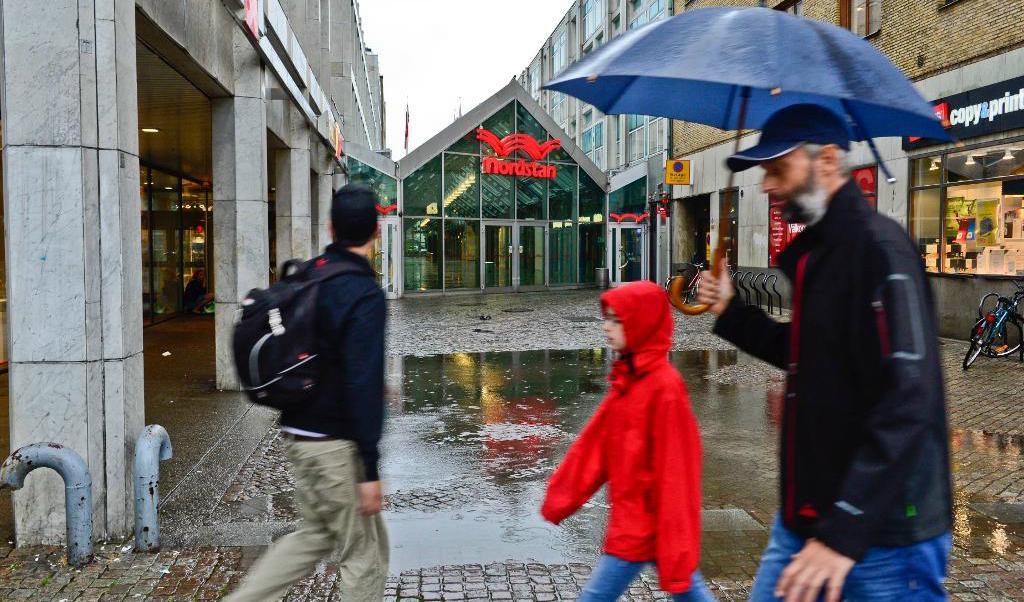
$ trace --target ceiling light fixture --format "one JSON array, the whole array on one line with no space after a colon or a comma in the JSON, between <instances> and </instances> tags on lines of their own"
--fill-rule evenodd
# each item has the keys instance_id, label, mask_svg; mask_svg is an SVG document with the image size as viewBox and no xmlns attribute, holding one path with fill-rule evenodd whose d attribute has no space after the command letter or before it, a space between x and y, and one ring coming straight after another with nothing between
<instances>
[{"instance_id":1,"label":"ceiling light fixture","mask_svg":"<svg viewBox=\"0 0 1024 602\"><path fill-rule=\"evenodd\" d=\"M969 155L968 158L965 163L966 166L971 166L976 165L976 161L975 161L973 156Z\"/></svg>"},{"instance_id":2,"label":"ceiling light fixture","mask_svg":"<svg viewBox=\"0 0 1024 602\"><path fill-rule=\"evenodd\" d=\"M928 171L938 171L940 168L940 164L938 159L936 159L932 161L931 166Z\"/></svg>"},{"instance_id":3,"label":"ceiling light fixture","mask_svg":"<svg viewBox=\"0 0 1024 602\"><path fill-rule=\"evenodd\" d=\"M1001 160L1002 161L1011 161L1015 160L1015 158L1012 150L1011 149L1007 149L1004 155Z\"/></svg>"},{"instance_id":4,"label":"ceiling light fixture","mask_svg":"<svg viewBox=\"0 0 1024 602\"><path fill-rule=\"evenodd\" d=\"M141 131L145 133L159 133L160 131L159 129L155 128L142 128Z\"/></svg>"}]
</instances>

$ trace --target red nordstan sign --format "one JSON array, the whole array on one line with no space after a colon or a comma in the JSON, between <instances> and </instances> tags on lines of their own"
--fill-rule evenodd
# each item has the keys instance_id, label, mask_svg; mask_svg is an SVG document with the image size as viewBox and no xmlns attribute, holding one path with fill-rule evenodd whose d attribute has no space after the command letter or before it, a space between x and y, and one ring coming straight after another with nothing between
<instances>
[{"instance_id":1,"label":"red nordstan sign","mask_svg":"<svg viewBox=\"0 0 1024 602\"><path fill-rule=\"evenodd\" d=\"M488 130L481 128L477 130L477 139L490 146L496 156L486 156L483 161L483 173L488 174L546 179L556 179L557 169L555 165L538 163L552 152L562 147L559 140L549 140L542 144L527 134L515 133L500 139ZM527 156L518 160L508 158L515 150Z\"/></svg>"}]
</instances>

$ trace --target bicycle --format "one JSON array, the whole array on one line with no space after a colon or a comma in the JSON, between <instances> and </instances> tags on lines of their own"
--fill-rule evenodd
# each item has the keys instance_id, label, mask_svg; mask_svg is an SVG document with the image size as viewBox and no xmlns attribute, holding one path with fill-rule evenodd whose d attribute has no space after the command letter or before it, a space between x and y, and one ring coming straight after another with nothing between
<instances>
[{"instance_id":1,"label":"bicycle","mask_svg":"<svg viewBox=\"0 0 1024 602\"><path fill-rule=\"evenodd\" d=\"M989 293L982 297L978 310L979 318L972 328L969 349L963 361L963 370L968 369L981 354L993 358L1006 357L1019 352L1022 363L1024 360L1024 317L1017 311L1024 299L1024 281L1013 281L1018 290L1009 298L1000 296L996 293ZM1018 335L1015 344L1011 342L1007 330L1008 323L1016 327ZM985 302L994 296L997 300L995 307L989 312L984 311Z\"/></svg>"},{"instance_id":2,"label":"bicycle","mask_svg":"<svg viewBox=\"0 0 1024 602\"><path fill-rule=\"evenodd\" d=\"M665 283L665 287L670 293L670 298L678 300L687 305L692 305L696 304L700 285L702 281L702 272L708 268L704 262L695 262L693 263L685 263L682 267L677 270L677 275L672 277Z\"/></svg>"}]
</instances>

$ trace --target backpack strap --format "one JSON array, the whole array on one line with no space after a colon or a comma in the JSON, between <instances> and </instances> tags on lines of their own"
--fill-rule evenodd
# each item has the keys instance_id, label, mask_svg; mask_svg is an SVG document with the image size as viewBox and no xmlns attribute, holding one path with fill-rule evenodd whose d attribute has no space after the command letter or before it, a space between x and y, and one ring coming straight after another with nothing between
<instances>
[{"instance_id":1,"label":"backpack strap","mask_svg":"<svg viewBox=\"0 0 1024 602\"><path fill-rule=\"evenodd\" d=\"M322 258L318 258L310 261L309 277L308 281L320 283L341 275L349 273L360 273L365 271L362 267L353 262L344 260L336 262L330 262L320 263Z\"/></svg>"}]
</instances>

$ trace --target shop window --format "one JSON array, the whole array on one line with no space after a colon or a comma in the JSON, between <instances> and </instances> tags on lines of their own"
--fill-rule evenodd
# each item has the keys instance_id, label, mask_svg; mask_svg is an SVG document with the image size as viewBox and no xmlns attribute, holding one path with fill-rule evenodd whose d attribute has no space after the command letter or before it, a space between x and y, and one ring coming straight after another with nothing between
<instances>
[{"instance_id":1,"label":"shop window","mask_svg":"<svg viewBox=\"0 0 1024 602\"><path fill-rule=\"evenodd\" d=\"M444 158L444 178L445 182L443 204L444 216L449 217L468 217L475 218L480 216L480 189L479 180L481 176L480 157L452 154L445 153Z\"/></svg>"},{"instance_id":2,"label":"shop window","mask_svg":"<svg viewBox=\"0 0 1024 602\"><path fill-rule=\"evenodd\" d=\"M426 218L403 219L404 269L405 291L441 290L441 250L442 244L440 227L442 222L438 219Z\"/></svg>"},{"instance_id":3,"label":"shop window","mask_svg":"<svg viewBox=\"0 0 1024 602\"><path fill-rule=\"evenodd\" d=\"M154 320L178 313L181 309L182 280L181 249L180 180L176 177L152 169L151 176L152 188L149 220L150 224L151 256L150 275L152 282L152 309Z\"/></svg>"},{"instance_id":4,"label":"shop window","mask_svg":"<svg viewBox=\"0 0 1024 602\"><path fill-rule=\"evenodd\" d=\"M853 32L862 37L866 37L877 33L880 29L881 22L882 0L849 0L850 20L850 27Z\"/></svg>"},{"instance_id":5,"label":"shop window","mask_svg":"<svg viewBox=\"0 0 1024 602\"><path fill-rule=\"evenodd\" d=\"M946 157L947 181L951 183L1013 176L1024 175L1024 141L1017 146L999 146L951 154Z\"/></svg>"},{"instance_id":6,"label":"shop window","mask_svg":"<svg viewBox=\"0 0 1024 602\"><path fill-rule=\"evenodd\" d=\"M924 260L926 270L932 272L939 272L941 263L940 255L941 247L942 227L940 218L941 206L941 189L934 188L912 192L910 202L909 229L910 236L917 244Z\"/></svg>"},{"instance_id":7,"label":"shop window","mask_svg":"<svg viewBox=\"0 0 1024 602\"><path fill-rule=\"evenodd\" d=\"M349 156L348 165L349 181L353 183L361 183L369 187L376 194L378 206L387 207L393 205L397 202L397 180Z\"/></svg>"},{"instance_id":8,"label":"shop window","mask_svg":"<svg viewBox=\"0 0 1024 602\"><path fill-rule=\"evenodd\" d=\"M441 159L439 155L412 173L403 180L403 196L404 214L411 216L440 216L440 204L442 197Z\"/></svg>"},{"instance_id":9,"label":"shop window","mask_svg":"<svg viewBox=\"0 0 1024 602\"><path fill-rule=\"evenodd\" d=\"M575 224L572 220L552 221L549 228L549 280L552 285L574 284L576 280L576 259L577 253Z\"/></svg>"},{"instance_id":10,"label":"shop window","mask_svg":"<svg viewBox=\"0 0 1024 602\"><path fill-rule=\"evenodd\" d=\"M724 190L719 193L720 203L720 216L719 227L721 228L723 224L727 224L730 242L730 246L727 250L727 260L730 266L739 267L738 252L738 246L739 232L738 228L739 218L739 203L737 198L737 189L732 189Z\"/></svg>"},{"instance_id":11,"label":"shop window","mask_svg":"<svg viewBox=\"0 0 1024 602\"><path fill-rule=\"evenodd\" d=\"M647 181L645 176L610 193L609 198L609 216L614 220L626 214L638 215L647 211Z\"/></svg>"},{"instance_id":12,"label":"shop window","mask_svg":"<svg viewBox=\"0 0 1024 602\"><path fill-rule=\"evenodd\" d=\"M508 219L514 218L515 200L515 192L514 179L506 176L490 174L483 174L481 179L483 210L483 217L487 218Z\"/></svg>"},{"instance_id":13,"label":"shop window","mask_svg":"<svg viewBox=\"0 0 1024 602\"><path fill-rule=\"evenodd\" d=\"M576 219L577 203L577 168L573 166L558 165L556 178L549 183L549 219L558 220L571 220Z\"/></svg>"},{"instance_id":14,"label":"shop window","mask_svg":"<svg viewBox=\"0 0 1024 602\"><path fill-rule=\"evenodd\" d=\"M445 234L444 247L445 258L444 273L445 289L472 289L479 288L480 263L480 240L479 235L480 223L476 221L454 220L445 220L444 229Z\"/></svg>"},{"instance_id":15,"label":"shop window","mask_svg":"<svg viewBox=\"0 0 1024 602\"><path fill-rule=\"evenodd\" d=\"M938 185L942 183L942 158L937 156L913 160L911 167L911 185L915 187L933 185Z\"/></svg>"}]
</instances>

